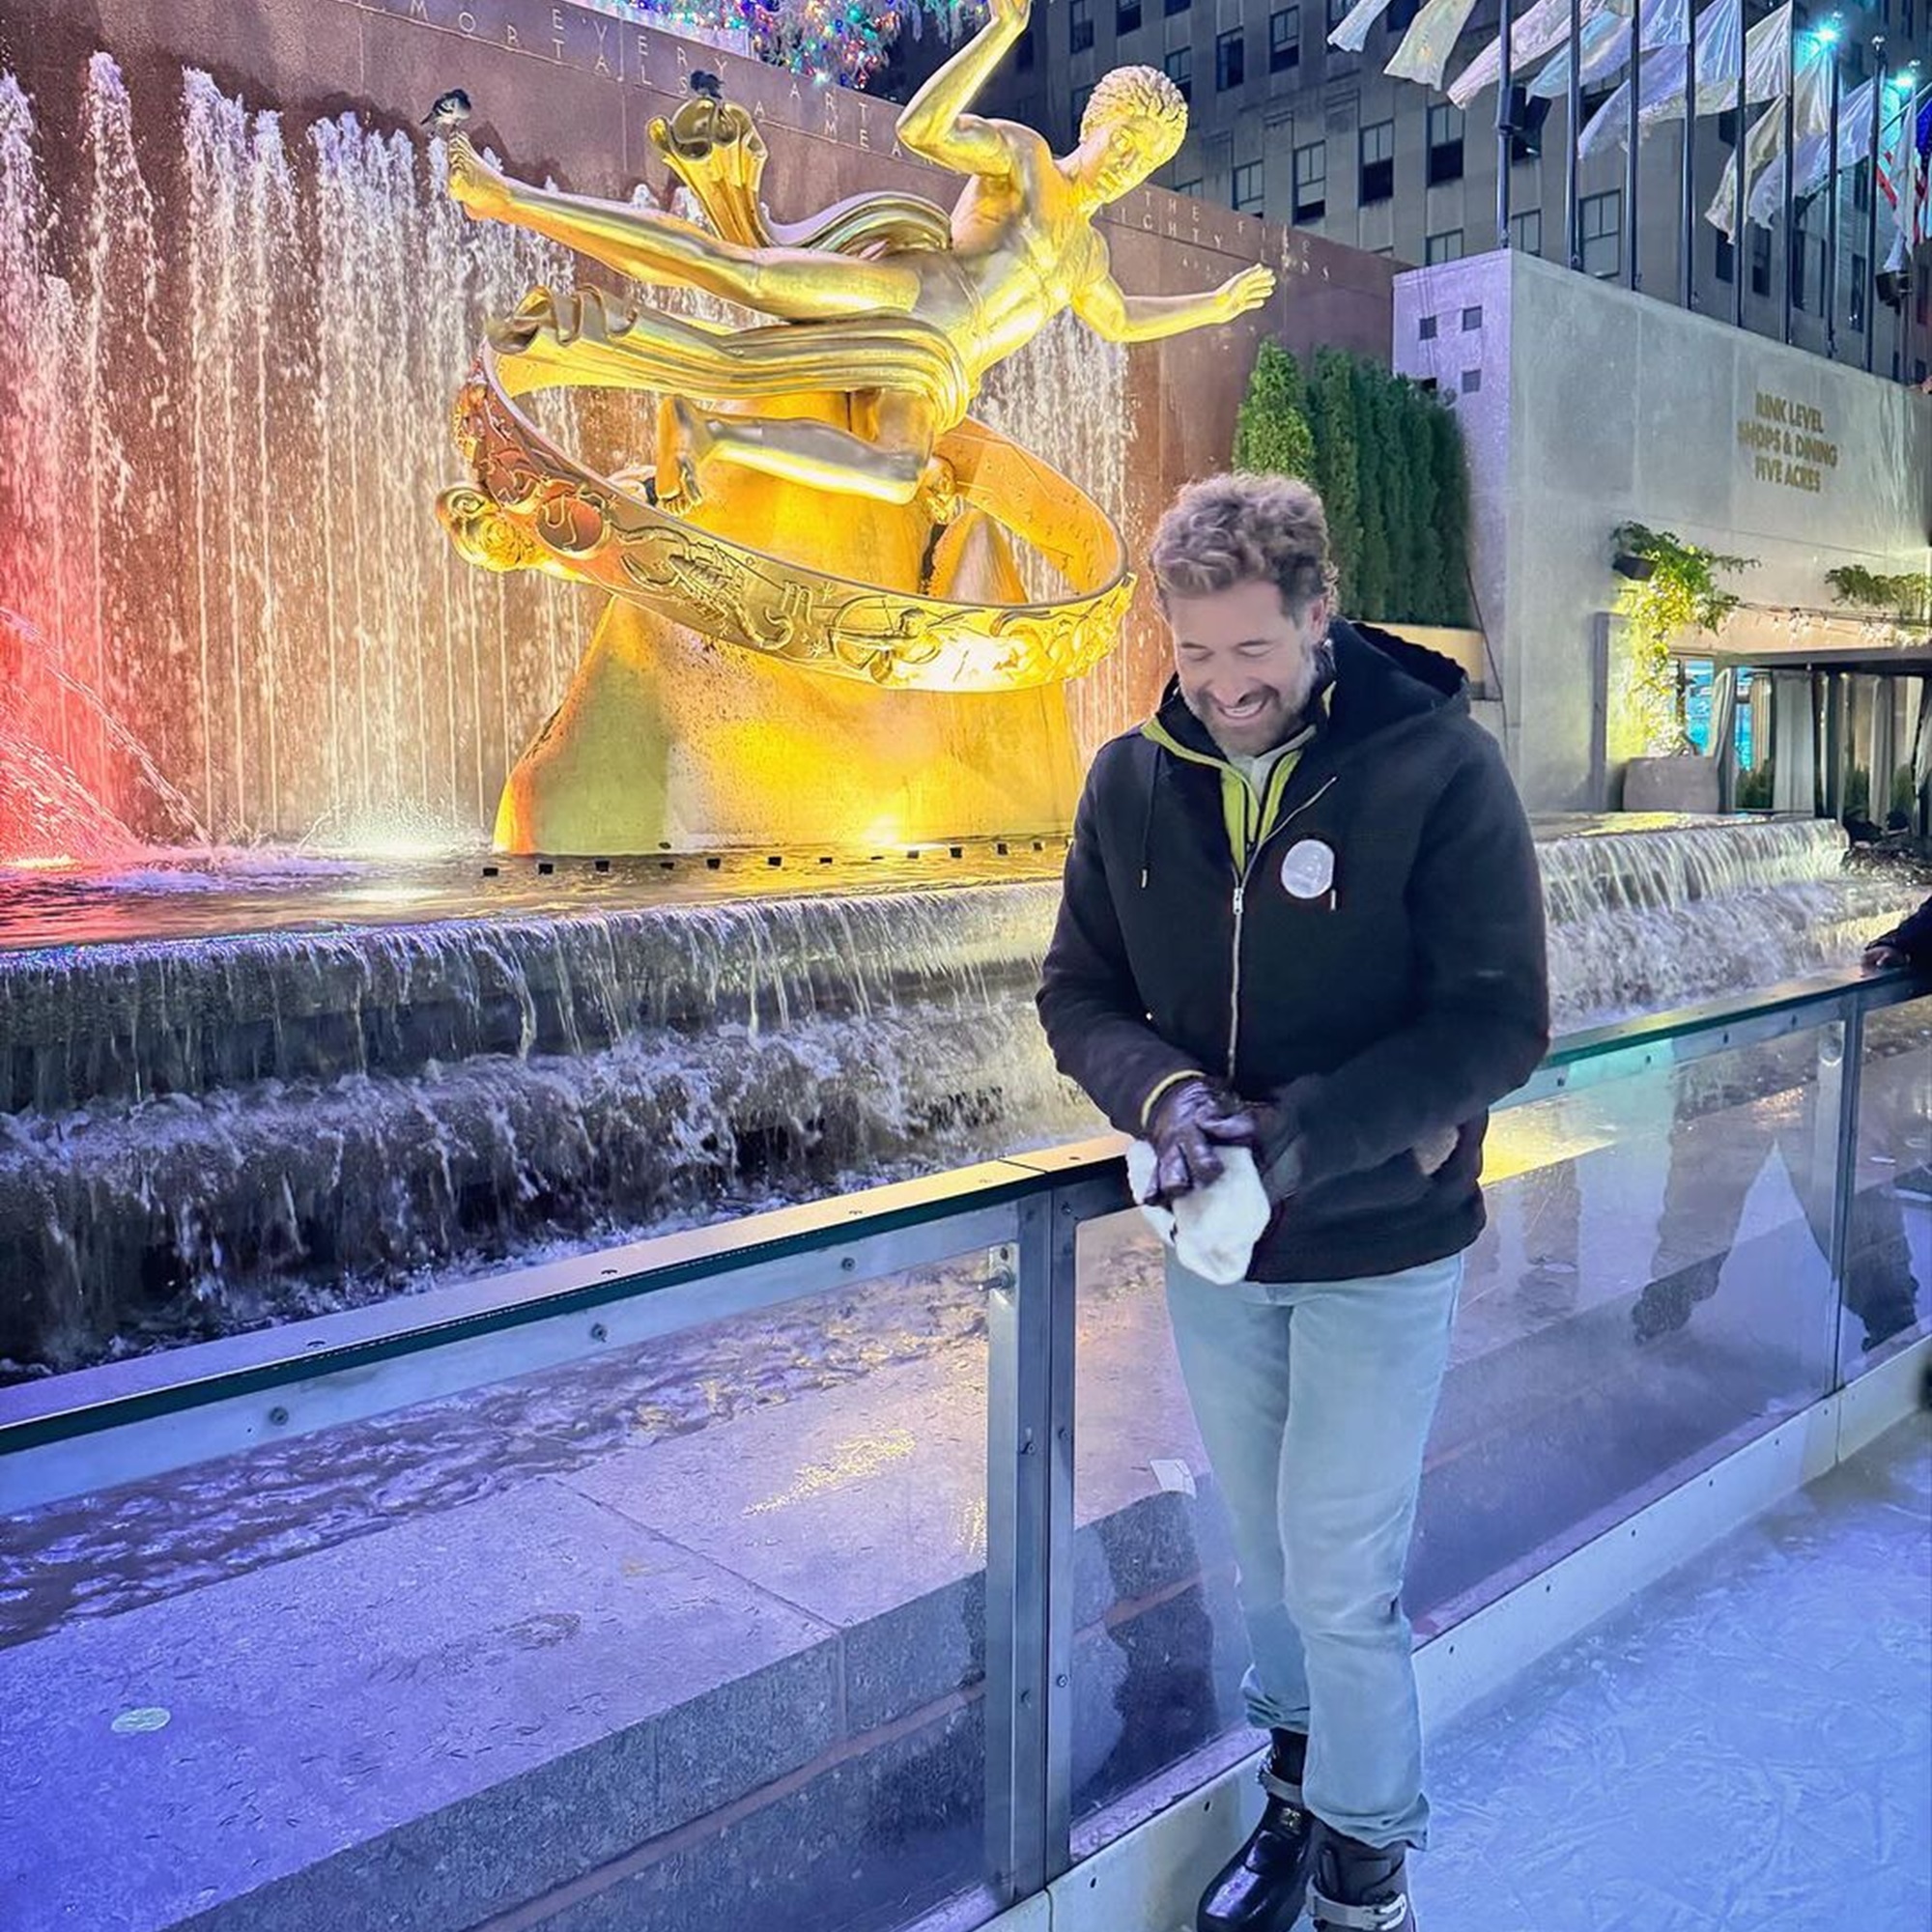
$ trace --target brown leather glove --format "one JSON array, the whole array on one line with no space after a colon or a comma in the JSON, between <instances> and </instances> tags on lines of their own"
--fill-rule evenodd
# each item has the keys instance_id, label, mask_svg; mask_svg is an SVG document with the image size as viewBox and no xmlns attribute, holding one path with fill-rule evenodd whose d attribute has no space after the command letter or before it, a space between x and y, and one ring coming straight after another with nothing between
<instances>
[{"instance_id":1,"label":"brown leather glove","mask_svg":"<svg viewBox=\"0 0 1932 1932\"><path fill-rule=\"evenodd\" d=\"M1254 1117L1237 1095L1203 1077L1191 1076L1168 1087L1157 1097L1146 1122L1145 1136L1157 1156L1153 1202L1164 1202L1213 1183L1225 1170L1220 1150L1229 1146L1259 1147L1261 1133Z\"/></svg>"}]
</instances>

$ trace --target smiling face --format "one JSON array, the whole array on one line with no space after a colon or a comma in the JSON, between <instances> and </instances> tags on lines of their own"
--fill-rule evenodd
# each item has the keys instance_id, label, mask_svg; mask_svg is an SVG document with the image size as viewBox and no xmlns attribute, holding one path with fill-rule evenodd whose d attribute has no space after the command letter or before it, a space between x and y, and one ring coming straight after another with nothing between
<instances>
[{"instance_id":1,"label":"smiling face","mask_svg":"<svg viewBox=\"0 0 1932 1932\"><path fill-rule=\"evenodd\" d=\"M1299 728L1323 668L1321 647L1328 628L1331 603L1324 592L1291 611L1273 581L1252 579L1196 595L1168 594L1164 604L1182 699L1225 753L1254 757L1282 744Z\"/></svg>"}]
</instances>

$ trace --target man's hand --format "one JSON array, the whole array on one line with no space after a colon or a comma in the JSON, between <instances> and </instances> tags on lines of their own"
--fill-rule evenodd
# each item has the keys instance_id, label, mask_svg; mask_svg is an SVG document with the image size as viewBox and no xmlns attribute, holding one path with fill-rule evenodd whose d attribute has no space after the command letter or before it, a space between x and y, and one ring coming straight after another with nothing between
<instances>
[{"instance_id":1,"label":"man's hand","mask_svg":"<svg viewBox=\"0 0 1932 1932\"><path fill-rule=\"evenodd\" d=\"M1226 320L1233 320L1260 306L1269 298L1276 285L1275 271L1265 266L1256 265L1242 270L1216 289L1216 300Z\"/></svg>"},{"instance_id":2,"label":"man's hand","mask_svg":"<svg viewBox=\"0 0 1932 1932\"><path fill-rule=\"evenodd\" d=\"M1911 963L1910 956L1900 949L1881 943L1875 943L1865 948L1861 963L1864 970L1879 971L1905 967Z\"/></svg>"},{"instance_id":3,"label":"man's hand","mask_svg":"<svg viewBox=\"0 0 1932 1932\"><path fill-rule=\"evenodd\" d=\"M1225 1170L1220 1149L1227 1146L1260 1147L1260 1130L1256 1120L1239 1098L1203 1078L1191 1075L1167 1088L1156 1099L1146 1125L1146 1136L1156 1155L1154 1201L1165 1202L1214 1182Z\"/></svg>"}]
</instances>

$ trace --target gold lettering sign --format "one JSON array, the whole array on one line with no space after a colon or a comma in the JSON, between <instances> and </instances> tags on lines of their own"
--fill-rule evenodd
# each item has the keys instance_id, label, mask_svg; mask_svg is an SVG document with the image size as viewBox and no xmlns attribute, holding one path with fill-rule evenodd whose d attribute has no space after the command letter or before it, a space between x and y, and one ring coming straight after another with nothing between
<instances>
[{"instance_id":1,"label":"gold lettering sign","mask_svg":"<svg viewBox=\"0 0 1932 1932\"><path fill-rule=\"evenodd\" d=\"M1749 460L1754 480L1813 495L1820 494L1838 464L1839 445L1831 439L1823 411L1816 406L1775 392L1757 391L1750 414L1738 420L1737 435L1740 449Z\"/></svg>"}]
</instances>

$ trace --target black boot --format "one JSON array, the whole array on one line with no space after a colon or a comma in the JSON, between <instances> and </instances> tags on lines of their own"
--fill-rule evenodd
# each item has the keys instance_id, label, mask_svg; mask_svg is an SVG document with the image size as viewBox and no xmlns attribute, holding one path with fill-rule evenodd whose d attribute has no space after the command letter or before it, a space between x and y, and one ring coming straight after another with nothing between
<instances>
[{"instance_id":1,"label":"black boot","mask_svg":"<svg viewBox=\"0 0 1932 1932\"><path fill-rule=\"evenodd\" d=\"M1197 1932L1288 1932L1301 1914L1307 1888L1309 1842L1312 1821L1302 1806L1301 1787L1308 1741L1301 1732L1272 1730L1273 1747L1259 1775L1266 1796L1262 1818L1247 1842L1206 1890L1197 1912Z\"/></svg>"},{"instance_id":2,"label":"black boot","mask_svg":"<svg viewBox=\"0 0 1932 1932\"><path fill-rule=\"evenodd\" d=\"M1308 1903L1317 1932L1417 1932L1417 1923L1406 1893L1405 1847L1376 1848L1350 1838L1317 1819L1310 1847Z\"/></svg>"}]
</instances>

